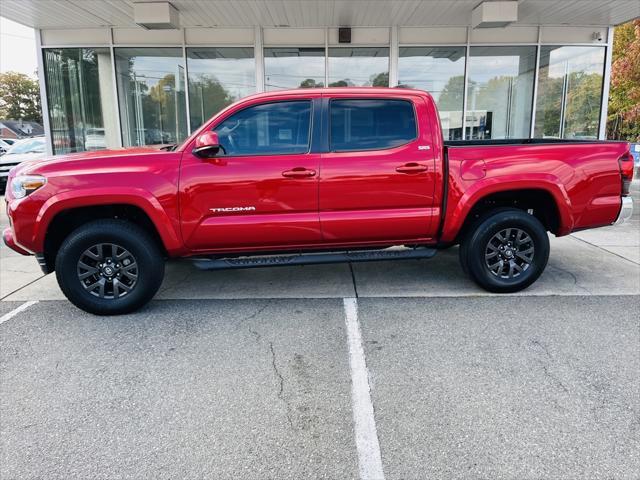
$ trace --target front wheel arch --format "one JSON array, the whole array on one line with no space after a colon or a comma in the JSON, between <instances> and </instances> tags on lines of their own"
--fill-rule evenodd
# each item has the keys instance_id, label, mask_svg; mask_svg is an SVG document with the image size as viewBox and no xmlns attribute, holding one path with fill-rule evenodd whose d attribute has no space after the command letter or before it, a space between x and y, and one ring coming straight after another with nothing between
<instances>
[{"instance_id":1,"label":"front wheel arch","mask_svg":"<svg viewBox=\"0 0 640 480\"><path fill-rule=\"evenodd\" d=\"M146 231L152 238L164 257L168 256L164 243L154 223L145 211L141 208L130 204L119 203L113 204L96 205L66 209L56 214L47 227L43 253L47 271L52 273L55 269L55 260L60 247L66 238L74 231L80 227L96 220L105 219L118 219L128 221L137 225Z\"/></svg>"}]
</instances>

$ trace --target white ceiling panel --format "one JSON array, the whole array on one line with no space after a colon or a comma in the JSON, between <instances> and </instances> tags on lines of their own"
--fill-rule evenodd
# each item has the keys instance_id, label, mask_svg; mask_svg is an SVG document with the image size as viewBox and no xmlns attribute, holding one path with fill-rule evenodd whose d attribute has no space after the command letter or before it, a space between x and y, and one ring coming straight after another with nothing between
<instances>
[{"instance_id":1,"label":"white ceiling panel","mask_svg":"<svg viewBox=\"0 0 640 480\"><path fill-rule=\"evenodd\" d=\"M480 0L171 0L172 4L179 10L181 25L186 27L245 26L261 25L266 26L315 27L336 26L423 26L470 25L471 12ZM38 28L87 28L104 26L133 27L133 0L0 0L0 15L23 24ZM519 0L519 25L615 25L640 16L640 0Z\"/></svg>"}]
</instances>

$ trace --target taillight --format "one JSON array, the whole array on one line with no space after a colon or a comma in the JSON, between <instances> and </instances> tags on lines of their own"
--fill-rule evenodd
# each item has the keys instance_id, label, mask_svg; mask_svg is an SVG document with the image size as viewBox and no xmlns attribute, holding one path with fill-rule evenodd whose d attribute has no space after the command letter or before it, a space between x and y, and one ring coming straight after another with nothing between
<instances>
[{"instance_id":1,"label":"taillight","mask_svg":"<svg viewBox=\"0 0 640 480\"><path fill-rule=\"evenodd\" d=\"M625 154L620 157L618 161L620 168L622 183L622 196L627 196L630 192L630 188L633 177L634 171L634 158L628 150Z\"/></svg>"}]
</instances>

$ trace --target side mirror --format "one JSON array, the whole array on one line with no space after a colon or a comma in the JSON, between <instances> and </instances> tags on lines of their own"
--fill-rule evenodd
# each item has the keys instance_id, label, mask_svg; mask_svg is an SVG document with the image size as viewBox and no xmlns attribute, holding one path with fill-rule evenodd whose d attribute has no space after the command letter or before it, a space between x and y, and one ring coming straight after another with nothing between
<instances>
[{"instance_id":1,"label":"side mirror","mask_svg":"<svg viewBox=\"0 0 640 480\"><path fill-rule=\"evenodd\" d=\"M224 153L224 148L220 144L218 134L212 131L206 131L198 136L195 141L195 146L192 152L195 155L202 158L208 158L215 157L222 148Z\"/></svg>"}]
</instances>

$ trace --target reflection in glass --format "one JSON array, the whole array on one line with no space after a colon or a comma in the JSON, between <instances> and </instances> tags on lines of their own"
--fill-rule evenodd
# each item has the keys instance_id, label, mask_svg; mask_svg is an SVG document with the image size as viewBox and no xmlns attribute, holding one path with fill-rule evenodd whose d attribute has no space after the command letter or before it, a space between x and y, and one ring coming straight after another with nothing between
<instances>
[{"instance_id":1,"label":"reflection in glass","mask_svg":"<svg viewBox=\"0 0 640 480\"><path fill-rule=\"evenodd\" d=\"M389 48L385 47L336 47L329 49L328 68L329 87L358 86L374 86L387 87L389 83Z\"/></svg>"},{"instance_id":2,"label":"reflection in glass","mask_svg":"<svg viewBox=\"0 0 640 480\"><path fill-rule=\"evenodd\" d=\"M597 46L546 46L541 48L535 128L534 132L536 137L591 139L596 139L598 135L603 79L605 48Z\"/></svg>"},{"instance_id":3,"label":"reflection in glass","mask_svg":"<svg viewBox=\"0 0 640 480\"><path fill-rule=\"evenodd\" d=\"M299 154L308 152L310 132L311 102L307 100L301 101L288 101L256 105L239 111L216 126L215 131L219 137L222 153L229 156L257 155Z\"/></svg>"},{"instance_id":4,"label":"reflection in glass","mask_svg":"<svg viewBox=\"0 0 640 480\"><path fill-rule=\"evenodd\" d=\"M44 66L54 154L84 151L114 147L119 144L116 117L110 52L108 48L65 48L44 50Z\"/></svg>"},{"instance_id":5,"label":"reflection in glass","mask_svg":"<svg viewBox=\"0 0 640 480\"><path fill-rule=\"evenodd\" d=\"M439 47L400 47L398 65L399 85L403 87L415 88L427 91L432 95L438 107L444 138L448 140L462 140L462 117L464 89L465 47Z\"/></svg>"},{"instance_id":6,"label":"reflection in glass","mask_svg":"<svg viewBox=\"0 0 640 480\"><path fill-rule=\"evenodd\" d=\"M467 94L467 119L466 139L529 138L530 128L536 48L532 46L505 46L503 47L471 47L470 52Z\"/></svg>"},{"instance_id":7,"label":"reflection in glass","mask_svg":"<svg viewBox=\"0 0 640 480\"><path fill-rule=\"evenodd\" d=\"M417 132L413 106L409 101L401 100L366 99L335 99L330 102L330 151L344 151L386 149L408 143L416 138Z\"/></svg>"},{"instance_id":8,"label":"reflection in glass","mask_svg":"<svg viewBox=\"0 0 640 480\"><path fill-rule=\"evenodd\" d=\"M323 87L325 80L325 51L324 47L314 48L280 47L282 48L264 48L265 86L267 91L280 89L309 88Z\"/></svg>"},{"instance_id":9,"label":"reflection in glass","mask_svg":"<svg viewBox=\"0 0 640 480\"><path fill-rule=\"evenodd\" d=\"M187 137L186 119L185 76L181 48L115 48L115 57L123 142L125 146L176 143Z\"/></svg>"},{"instance_id":10,"label":"reflection in glass","mask_svg":"<svg viewBox=\"0 0 640 480\"><path fill-rule=\"evenodd\" d=\"M189 100L191 123L192 130L198 127L213 115L228 105L241 98L255 92L255 69L254 52L252 47L236 47L210 48L187 48L187 55L189 83Z\"/></svg>"}]
</instances>

